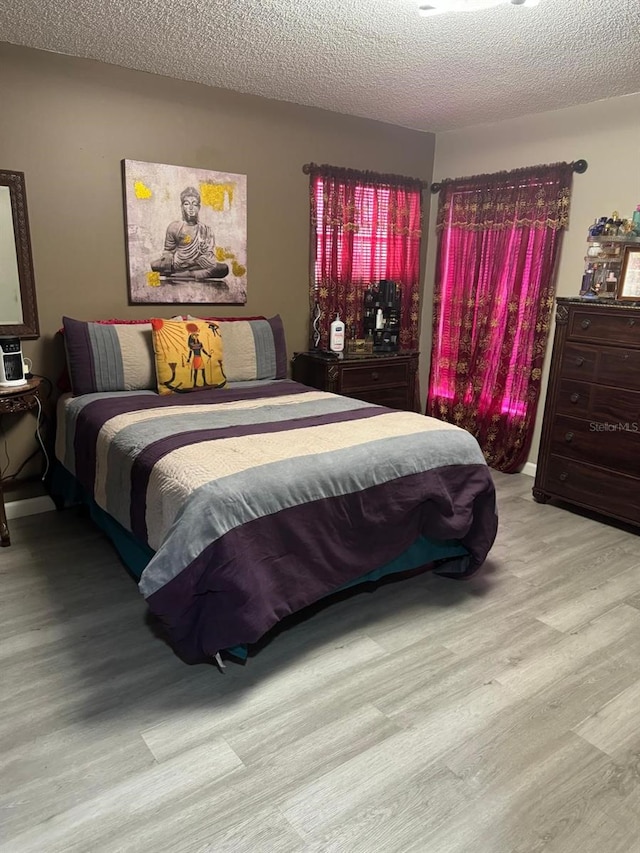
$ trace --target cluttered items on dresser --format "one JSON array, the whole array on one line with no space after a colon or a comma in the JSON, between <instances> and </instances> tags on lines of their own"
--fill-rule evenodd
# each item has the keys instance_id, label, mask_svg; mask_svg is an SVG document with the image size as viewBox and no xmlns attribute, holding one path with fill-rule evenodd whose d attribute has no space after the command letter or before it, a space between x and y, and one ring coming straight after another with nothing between
<instances>
[{"instance_id":1,"label":"cluttered items on dresser","mask_svg":"<svg viewBox=\"0 0 640 853\"><path fill-rule=\"evenodd\" d=\"M400 347L400 327L402 294L400 285L395 282L387 280L382 280L366 289L363 299L363 317L364 337L372 339L372 349L374 353L391 352L397 352Z\"/></svg>"},{"instance_id":2,"label":"cluttered items on dresser","mask_svg":"<svg viewBox=\"0 0 640 853\"><path fill-rule=\"evenodd\" d=\"M610 217L603 216L596 219L588 231L586 252L581 286L579 295L584 298L640 299L640 274L635 275L636 266L640 261L640 206L639 204L630 218L621 218L619 212L614 210Z\"/></svg>"}]
</instances>

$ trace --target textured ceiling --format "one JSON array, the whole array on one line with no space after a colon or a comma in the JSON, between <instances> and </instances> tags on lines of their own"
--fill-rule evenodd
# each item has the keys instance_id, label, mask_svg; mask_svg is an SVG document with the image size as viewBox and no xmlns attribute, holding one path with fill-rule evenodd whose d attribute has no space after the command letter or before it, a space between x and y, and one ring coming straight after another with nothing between
<instances>
[{"instance_id":1,"label":"textured ceiling","mask_svg":"<svg viewBox=\"0 0 640 853\"><path fill-rule=\"evenodd\" d=\"M417 15L418 0L112 0L41 0L2 0L0 11L0 40L96 60L181 79L383 121L420 130L443 131L640 91L640 0L544 0L534 9L506 5L480 12L422 18Z\"/></svg>"}]
</instances>

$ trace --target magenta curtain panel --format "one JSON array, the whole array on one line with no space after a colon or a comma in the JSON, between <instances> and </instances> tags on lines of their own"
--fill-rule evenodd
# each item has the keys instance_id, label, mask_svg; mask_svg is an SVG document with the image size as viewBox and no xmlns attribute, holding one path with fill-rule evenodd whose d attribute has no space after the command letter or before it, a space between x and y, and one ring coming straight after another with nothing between
<instances>
[{"instance_id":1,"label":"magenta curtain panel","mask_svg":"<svg viewBox=\"0 0 640 853\"><path fill-rule=\"evenodd\" d=\"M489 464L499 471L514 472L525 463L530 445L539 395L541 374L555 292L555 272L563 232L568 222L572 174L572 164L562 163L444 182L441 188L437 223L438 247L433 316L433 336L427 414L463 427L477 438Z\"/></svg>"},{"instance_id":2,"label":"magenta curtain panel","mask_svg":"<svg viewBox=\"0 0 640 853\"><path fill-rule=\"evenodd\" d=\"M383 280L392 280L401 286L402 300L400 343L403 350L416 350L418 344L420 252L422 225L422 180L313 164L305 169L310 173L311 241L310 309L312 314L317 303L322 314L320 347L326 347L328 326L338 312L349 328L355 327L358 337L362 334L363 295L368 285Z\"/></svg>"}]
</instances>

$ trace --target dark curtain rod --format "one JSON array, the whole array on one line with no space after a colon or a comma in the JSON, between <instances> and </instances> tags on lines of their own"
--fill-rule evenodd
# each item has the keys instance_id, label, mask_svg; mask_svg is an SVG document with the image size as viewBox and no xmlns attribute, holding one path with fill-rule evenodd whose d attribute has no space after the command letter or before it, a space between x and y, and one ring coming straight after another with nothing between
<instances>
[{"instance_id":1,"label":"dark curtain rod","mask_svg":"<svg viewBox=\"0 0 640 853\"><path fill-rule=\"evenodd\" d=\"M575 161L571 164L573 172L580 174L586 173L588 167L588 163L585 159L580 159ZM438 182L431 183L430 191L433 195L439 193L442 187L442 183Z\"/></svg>"},{"instance_id":2,"label":"dark curtain rod","mask_svg":"<svg viewBox=\"0 0 640 853\"><path fill-rule=\"evenodd\" d=\"M425 189L429 186L428 182L416 178L394 174L379 173L374 171L357 170L346 167L337 167L325 164L321 165L312 162L302 165L302 172L308 175L319 174L339 179L362 181L377 184L386 184L415 187Z\"/></svg>"}]
</instances>

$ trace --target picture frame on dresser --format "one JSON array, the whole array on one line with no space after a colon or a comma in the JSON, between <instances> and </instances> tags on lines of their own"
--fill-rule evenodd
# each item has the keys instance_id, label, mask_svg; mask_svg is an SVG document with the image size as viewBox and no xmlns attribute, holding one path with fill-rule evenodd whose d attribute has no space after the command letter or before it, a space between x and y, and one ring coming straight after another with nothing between
<instances>
[{"instance_id":1,"label":"picture frame on dresser","mask_svg":"<svg viewBox=\"0 0 640 853\"><path fill-rule=\"evenodd\" d=\"M626 246L620 272L620 279L618 283L618 292L615 298L636 302L640 302L640 243L636 246Z\"/></svg>"},{"instance_id":2,"label":"picture frame on dresser","mask_svg":"<svg viewBox=\"0 0 640 853\"><path fill-rule=\"evenodd\" d=\"M636 301L640 301L640 244L636 245L626 246L622 262L621 272L618 286L617 299L621 300Z\"/></svg>"}]
</instances>

